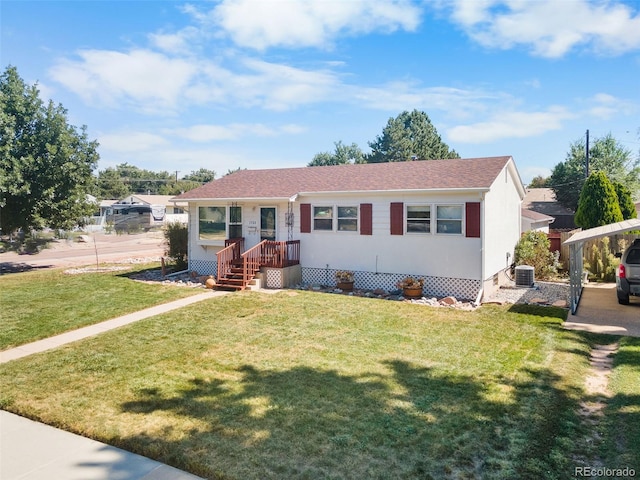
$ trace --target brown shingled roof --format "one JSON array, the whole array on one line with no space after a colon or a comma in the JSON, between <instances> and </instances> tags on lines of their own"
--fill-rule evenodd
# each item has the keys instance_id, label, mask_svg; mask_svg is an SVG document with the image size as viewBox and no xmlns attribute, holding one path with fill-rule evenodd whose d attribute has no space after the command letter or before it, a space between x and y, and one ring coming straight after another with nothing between
<instances>
[{"instance_id":1,"label":"brown shingled roof","mask_svg":"<svg viewBox=\"0 0 640 480\"><path fill-rule=\"evenodd\" d=\"M512 157L509 156L480 158L436 160L366 164L355 164L331 166L252 170L241 170L175 197L175 200L265 198L289 198L299 193L378 191L446 189L480 189L489 188L500 172Z\"/></svg>"}]
</instances>

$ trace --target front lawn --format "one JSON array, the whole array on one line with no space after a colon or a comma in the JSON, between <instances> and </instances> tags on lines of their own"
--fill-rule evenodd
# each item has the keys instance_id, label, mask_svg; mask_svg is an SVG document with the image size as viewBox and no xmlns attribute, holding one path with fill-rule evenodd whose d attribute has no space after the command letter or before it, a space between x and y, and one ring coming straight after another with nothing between
<instances>
[{"instance_id":1,"label":"front lawn","mask_svg":"<svg viewBox=\"0 0 640 480\"><path fill-rule=\"evenodd\" d=\"M487 478L491 479L570 478L583 447L586 426L576 412L582 396L590 346L598 338L559 328L566 311L549 307L484 307L471 312L336 295L288 291L273 295L247 292L212 299L52 351L0 366L0 407L160 460L208 478L224 479L339 478Z\"/></svg>"},{"instance_id":2,"label":"front lawn","mask_svg":"<svg viewBox=\"0 0 640 480\"><path fill-rule=\"evenodd\" d=\"M605 422L603 422L603 433L605 444L604 464L612 468L622 468L627 467L635 469L636 475L640 475L640 338L633 338L627 337L621 339L619 351L614 360L614 370L611 380L612 397L609 401L605 413Z\"/></svg>"},{"instance_id":3,"label":"front lawn","mask_svg":"<svg viewBox=\"0 0 640 480\"><path fill-rule=\"evenodd\" d=\"M127 278L131 272L151 267L148 265L134 267L125 273L123 271L69 275L61 269L34 271L0 275L0 293L2 301L2 311L0 315L0 350L3 350L129 313L194 294L203 290L194 291L190 289L140 283Z\"/></svg>"}]
</instances>

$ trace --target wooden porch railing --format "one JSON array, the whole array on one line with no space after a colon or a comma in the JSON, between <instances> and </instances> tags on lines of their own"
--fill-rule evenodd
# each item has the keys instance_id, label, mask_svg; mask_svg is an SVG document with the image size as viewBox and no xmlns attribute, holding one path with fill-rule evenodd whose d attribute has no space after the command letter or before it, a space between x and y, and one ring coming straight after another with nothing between
<instances>
[{"instance_id":1,"label":"wooden porch railing","mask_svg":"<svg viewBox=\"0 0 640 480\"><path fill-rule=\"evenodd\" d=\"M261 266L280 268L300 264L300 240L281 242L265 240L243 253L241 249L244 243L244 239L236 241L231 239L224 242L228 245L216 254L218 263L217 272L218 284L222 287L244 289L253 279Z\"/></svg>"},{"instance_id":2,"label":"wooden porch railing","mask_svg":"<svg viewBox=\"0 0 640 480\"><path fill-rule=\"evenodd\" d=\"M300 264L300 240L294 240L292 241L281 242L275 241L265 241L262 253L261 265L274 268L284 268L290 266Z\"/></svg>"},{"instance_id":3,"label":"wooden porch railing","mask_svg":"<svg viewBox=\"0 0 640 480\"><path fill-rule=\"evenodd\" d=\"M240 239L242 241L232 241L237 239L229 239L225 241L225 248L216 253L217 261L217 273L216 277L219 279L226 278L231 272L231 270L235 262L239 260L242 252L241 249L244 243L244 239Z\"/></svg>"}]
</instances>

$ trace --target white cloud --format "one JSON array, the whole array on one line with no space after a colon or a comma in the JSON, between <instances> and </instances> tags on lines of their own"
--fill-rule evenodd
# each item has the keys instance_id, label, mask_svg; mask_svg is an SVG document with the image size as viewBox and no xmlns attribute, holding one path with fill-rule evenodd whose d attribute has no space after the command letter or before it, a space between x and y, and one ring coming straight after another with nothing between
<instances>
[{"instance_id":1,"label":"white cloud","mask_svg":"<svg viewBox=\"0 0 640 480\"><path fill-rule=\"evenodd\" d=\"M194 27L187 27L175 33L153 33L148 35L151 44L157 48L168 53L183 54L188 54L192 51L194 43L200 36L200 31Z\"/></svg>"},{"instance_id":2,"label":"white cloud","mask_svg":"<svg viewBox=\"0 0 640 480\"><path fill-rule=\"evenodd\" d=\"M262 50L272 47L300 48L311 47L325 48L331 46L337 37L347 35L357 35L375 32L392 32L400 29L410 31L416 30L420 20L421 9L414 5L408 0L391 0L377 1L355 0L345 1L303 0L280 1L272 2L249 0L223 0L207 14L202 12L191 6L185 10L200 22L214 23L215 27L221 28L237 45Z\"/></svg>"},{"instance_id":3,"label":"white cloud","mask_svg":"<svg viewBox=\"0 0 640 480\"><path fill-rule=\"evenodd\" d=\"M166 139L159 135L144 132L123 131L119 132L107 133L98 135L98 141L100 144L100 150L114 152L129 153L143 152L163 147L169 144Z\"/></svg>"},{"instance_id":4,"label":"white cloud","mask_svg":"<svg viewBox=\"0 0 640 480\"><path fill-rule=\"evenodd\" d=\"M150 50L135 49L129 52L122 52L103 50L87 50L78 52L79 60L62 59L49 70L51 77L78 95L88 104L117 109L121 107L132 107L144 113L171 115L184 108L193 105L230 105L246 107L260 107L270 110L284 111L301 105L323 101L332 96L341 84L337 75L329 70L309 70L247 58L233 59L232 70L207 59L196 57L176 58Z\"/></svg>"},{"instance_id":5,"label":"white cloud","mask_svg":"<svg viewBox=\"0 0 640 480\"><path fill-rule=\"evenodd\" d=\"M61 60L48 71L52 78L77 94L87 103L117 108L119 102L132 103L149 112L158 112L164 109L175 109L178 105L177 100L196 70L196 66L188 60L170 58L162 54L147 50L136 50L126 53L103 50L85 50L78 52L79 60Z\"/></svg>"},{"instance_id":6,"label":"white cloud","mask_svg":"<svg viewBox=\"0 0 640 480\"><path fill-rule=\"evenodd\" d=\"M519 45L528 46L535 55L543 57L558 58L579 47L590 49L600 54L619 54L640 49L640 14L629 5L614 1L590 2L586 0L559 1L555 0L486 0L480 1L457 0L438 4L451 9L451 19L462 27L472 39L487 47L506 49Z\"/></svg>"},{"instance_id":7,"label":"white cloud","mask_svg":"<svg viewBox=\"0 0 640 480\"><path fill-rule=\"evenodd\" d=\"M450 118L466 118L471 115L485 112L488 102L494 103L498 101L504 102L511 100L507 95L495 92L489 92L478 89L469 89L449 87L423 87L416 82L397 81L377 87L362 88L355 86L343 89L343 93L356 99L367 107L374 109L385 110L392 112L417 109L428 111L438 110L446 112Z\"/></svg>"},{"instance_id":8,"label":"white cloud","mask_svg":"<svg viewBox=\"0 0 640 480\"><path fill-rule=\"evenodd\" d=\"M489 120L468 125L460 125L448 129L447 136L452 142L467 143L486 143L509 138L524 138L538 136L549 131L562 129L562 121L575 117L562 107L551 107L547 111L537 112L512 112L496 113Z\"/></svg>"},{"instance_id":9,"label":"white cloud","mask_svg":"<svg viewBox=\"0 0 640 480\"><path fill-rule=\"evenodd\" d=\"M237 140L246 137L273 137L284 134L297 134L303 131L302 127L294 125L286 125L279 127L271 127L261 124L242 124L220 125L212 125L203 124L174 129L167 129L164 133L196 142L207 142L225 140Z\"/></svg>"},{"instance_id":10,"label":"white cloud","mask_svg":"<svg viewBox=\"0 0 640 480\"><path fill-rule=\"evenodd\" d=\"M609 94L603 93L599 93L587 100L587 115L595 117L599 119L608 120L617 116L624 115L630 115L637 111L637 105L633 102L618 98Z\"/></svg>"}]
</instances>

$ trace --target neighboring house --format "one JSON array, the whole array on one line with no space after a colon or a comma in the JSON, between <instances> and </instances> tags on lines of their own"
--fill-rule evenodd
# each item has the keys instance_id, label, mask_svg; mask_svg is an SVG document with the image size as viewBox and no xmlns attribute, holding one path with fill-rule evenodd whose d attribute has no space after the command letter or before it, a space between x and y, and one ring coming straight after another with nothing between
<instances>
[{"instance_id":1,"label":"neighboring house","mask_svg":"<svg viewBox=\"0 0 640 480\"><path fill-rule=\"evenodd\" d=\"M175 222L188 223L187 202L172 202L171 199L175 197L171 195L153 195L133 194L117 202L119 204L139 204L151 206L164 206L164 223L166 224Z\"/></svg>"},{"instance_id":2,"label":"neighboring house","mask_svg":"<svg viewBox=\"0 0 640 480\"><path fill-rule=\"evenodd\" d=\"M120 204L132 204L155 205L160 205L165 207L165 214L185 214L187 206L186 202L181 202L175 203L170 200L175 197L172 195L151 195L133 194L117 202Z\"/></svg>"},{"instance_id":3,"label":"neighboring house","mask_svg":"<svg viewBox=\"0 0 640 480\"><path fill-rule=\"evenodd\" d=\"M554 218L552 229L555 231L568 231L577 228L574 222L574 218L575 212L563 206L556 200L554 191L549 188L527 188L522 207L523 209L530 210Z\"/></svg>"},{"instance_id":4,"label":"neighboring house","mask_svg":"<svg viewBox=\"0 0 640 480\"><path fill-rule=\"evenodd\" d=\"M238 171L175 197L175 201L189 203L189 268L201 274L220 274L222 262L231 268L230 249L235 248L231 239L242 237L245 260L258 248L261 252L256 261L266 269L266 287L290 286L301 279L306 284L335 285L335 271L353 270L357 288L394 290L397 282L407 276L417 276L425 279L424 293L435 296L453 295L463 299L478 300L483 292L496 289L503 280L504 271L513 260L514 248L520 237L522 201L525 191L513 159L505 157L440 160ZM276 256L278 269L271 267ZM298 271L290 276L289 269Z\"/></svg>"},{"instance_id":5,"label":"neighboring house","mask_svg":"<svg viewBox=\"0 0 640 480\"><path fill-rule=\"evenodd\" d=\"M553 217L536 212L532 210L522 209L522 217L521 230L523 233L529 231L540 231L548 234L550 226L555 220Z\"/></svg>"}]
</instances>

